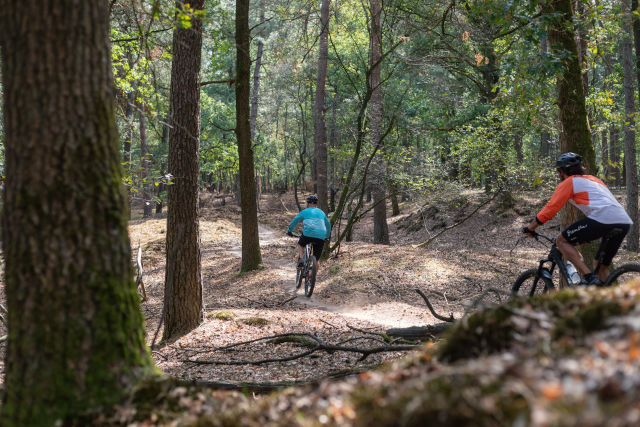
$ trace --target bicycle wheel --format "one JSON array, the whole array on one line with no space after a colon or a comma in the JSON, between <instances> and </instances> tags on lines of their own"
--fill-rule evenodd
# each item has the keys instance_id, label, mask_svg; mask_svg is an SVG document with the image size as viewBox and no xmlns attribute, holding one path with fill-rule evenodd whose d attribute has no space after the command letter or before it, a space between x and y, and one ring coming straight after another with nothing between
<instances>
[{"instance_id":1,"label":"bicycle wheel","mask_svg":"<svg viewBox=\"0 0 640 427\"><path fill-rule=\"evenodd\" d=\"M298 289L301 287L303 279L303 266L299 265L297 265L296 270L296 289Z\"/></svg>"},{"instance_id":2,"label":"bicycle wheel","mask_svg":"<svg viewBox=\"0 0 640 427\"><path fill-rule=\"evenodd\" d=\"M314 255L309 258L308 273L305 278L305 295L310 298L314 289L316 279L317 267L317 261Z\"/></svg>"},{"instance_id":3,"label":"bicycle wheel","mask_svg":"<svg viewBox=\"0 0 640 427\"><path fill-rule=\"evenodd\" d=\"M520 274L512 286L512 295L517 296L532 296L538 294L544 294L554 289L553 283L550 279L543 277L537 277L538 269L534 268L526 271Z\"/></svg>"},{"instance_id":4,"label":"bicycle wheel","mask_svg":"<svg viewBox=\"0 0 640 427\"><path fill-rule=\"evenodd\" d=\"M610 286L627 282L636 279L640 279L640 264L632 264L625 264L619 267L609 274L603 286Z\"/></svg>"}]
</instances>

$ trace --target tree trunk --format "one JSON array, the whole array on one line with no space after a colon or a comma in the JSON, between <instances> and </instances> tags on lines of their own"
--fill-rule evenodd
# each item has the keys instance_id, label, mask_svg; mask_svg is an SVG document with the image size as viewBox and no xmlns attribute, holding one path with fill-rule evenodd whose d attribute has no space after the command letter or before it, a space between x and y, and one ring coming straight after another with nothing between
<instances>
[{"instance_id":1,"label":"tree trunk","mask_svg":"<svg viewBox=\"0 0 640 427\"><path fill-rule=\"evenodd\" d=\"M122 186L120 143L114 117L114 93L109 42L109 8L106 1L44 0L37 2L13 2L2 0L0 4L0 38L2 70L5 164L2 218L6 292L8 307L8 346L6 350L4 392L0 423L4 426L72 425L74 417L114 405L145 375L153 374L153 364L145 344L143 318L132 275L130 246L127 229L126 195Z\"/></svg>"},{"instance_id":2,"label":"tree trunk","mask_svg":"<svg viewBox=\"0 0 640 427\"><path fill-rule=\"evenodd\" d=\"M250 115L250 80L249 21L249 0L236 0L236 45L237 59L235 89L236 95L236 126L235 131L238 145L242 224L242 250L241 271L248 271L257 269L261 263L261 256L259 242L254 164L254 158L252 145L249 119Z\"/></svg>"},{"instance_id":3,"label":"tree trunk","mask_svg":"<svg viewBox=\"0 0 640 427\"><path fill-rule=\"evenodd\" d=\"M257 53L254 67L253 82L251 101L250 126L251 141L255 140L255 129L256 125L259 101L260 76L260 72L262 64L263 44L262 40L258 38L257 47ZM264 12L260 12L260 22L264 22Z\"/></svg>"},{"instance_id":4,"label":"tree trunk","mask_svg":"<svg viewBox=\"0 0 640 427\"><path fill-rule=\"evenodd\" d=\"M173 176L173 184L168 187L168 202L165 285L164 304L164 327L163 340L169 340L187 333L198 326L203 319L202 306L201 263L199 228L199 196L198 192L200 125L200 78L202 31L202 20L193 17L189 28L176 27L173 36L173 59L171 75L170 106L170 120L171 124L169 146L168 172ZM203 10L205 0L194 0L189 4L193 10ZM175 7L182 8L184 3L177 1Z\"/></svg>"},{"instance_id":5,"label":"tree trunk","mask_svg":"<svg viewBox=\"0 0 640 427\"><path fill-rule=\"evenodd\" d=\"M317 206L328 214L328 191L327 168L327 138L325 118L325 92L327 73L328 51L329 17L329 0L322 0L321 6L320 21L321 26L319 40L318 65L316 85L315 100L313 111L314 119L314 140L315 162L316 190L319 201Z\"/></svg>"},{"instance_id":6,"label":"tree trunk","mask_svg":"<svg viewBox=\"0 0 640 427\"><path fill-rule=\"evenodd\" d=\"M621 185L620 160L620 150L618 142L619 137L619 133L618 129L615 124L611 123L609 130L609 153L613 178L616 185L619 186Z\"/></svg>"},{"instance_id":7,"label":"tree trunk","mask_svg":"<svg viewBox=\"0 0 640 427\"><path fill-rule=\"evenodd\" d=\"M516 159L518 163L518 164L522 164L523 160L524 160L523 151L523 142L522 135L520 132L516 132L513 137L514 144L514 148L516 153Z\"/></svg>"},{"instance_id":8,"label":"tree trunk","mask_svg":"<svg viewBox=\"0 0 640 427\"><path fill-rule=\"evenodd\" d=\"M631 0L623 0L624 15L623 20L623 39L622 43L623 63L624 95L625 101L624 152L626 191L626 208L630 217L634 219L638 219L638 183L635 138L635 119L634 88L633 57L632 42L631 37L632 25ZM627 249L634 251L638 251L640 242L639 225L637 220L635 220L627 236Z\"/></svg>"},{"instance_id":9,"label":"tree trunk","mask_svg":"<svg viewBox=\"0 0 640 427\"><path fill-rule=\"evenodd\" d=\"M609 184L610 178L609 155L609 148L607 140L607 131L603 129L601 132L601 136L602 158L603 174L605 183Z\"/></svg>"},{"instance_id":10,"label":"tree trunk","mask_svg":"<svg viewBox=\"0 0 640 427\"><path fill-rule=\"evenodd\" d=\"M146 125L144 116L143 107L139 114L140 141L141 149L141 174L143 190L142 194L143 198L143 218L150 218L153 214L153 203L150 186L150 175L148 147L146 133Z\"/></svg>"},{"instance_id":11,"label":"tree trunk","mask_svg":"<svg viewBox=\"0 0 640 427\"><path fill-rule=\"evenodd\" d=\"M126 169L126 174L130 179L132 174L131 166L131 151L133 131L134 109L134 105L136 96L135 91L133 91L127 94L127 105L125 111L125 120L127 128L123 145L124 153L123 161ZM131 217L132 192L133 188L128 188L127 195L128 216ZM133 181L131 178L131 184Z\"/></svg>"},{"instance_id":12,"label":"tree trunk","mask_svg":"<svg viewBox=\"0 0 640 427\"><path fill-rule=\"evenodd\" d=\"M561 128L560 137L560 147L562 152L572 151L582 155L588 171L595 174L596 170L595 155L588 123L582 75L576 42L570 0L548 0L543 7L545 13L552 13L556 15L548 30L550 46L563 56L563 73L558 77L557 86L557 98ZM563 228L576 221L581 214L578 209L567 203L563 209L561 215L561 223ZM598 246L594 243L582 246L581 251L585 260L593 259Z\"/></svg>"},{"instance_id":13,"label":"tree trunk","mask_svg":"<svg viewBox=\"0 0 640 427\"><path fill-rule=\"evenodd\" d=\"M373 243L382 244L390 244L387 220L386 205L385 159L383 147L383 108L381 88L382 28L382 9L380 0L370 0L371 25L370 44L370 63L371 67L370 82L372 91L369 111L371 144L379 148L378 158L374 165L372 189L374 208L373 220L374 222Z\"/></svg>"},{"instance_id":14,"label":"tree trunk","mask_svg":"<svg viewBox=\"0 0 640 427\"><path fill-rule=\"evenodd\" d=\"M550 46L558 51L563 57L563 73L558 79L558 102L560 121L562 125L562 130L560 134L560 146L562 152L571 151L581 154L589 171L595 173L596 168L595 157L591 136L588 124L582 76L578 55L572 20L572 13L570 0L550 0L543 6L546 13L558 14L549 29L549 38Z\"/></svg>"},{"instance_id":15,"label":"tree trunk","mask_svg":"<svg viewBox=\"0 0 640 427\"><path fill-rule=\"evenodd\" d=\"M157 188L157 192L156 215L162 214L163 208L163 198L162 200L163 192L167 189L165 173L165 169L162 165L161 173L162 177ZM162 127L161 142L163 147L167 147L166 148L168 152L170 126L168 120L169 120L166 116L162 121Z\"/></svg>"}]
</instances>

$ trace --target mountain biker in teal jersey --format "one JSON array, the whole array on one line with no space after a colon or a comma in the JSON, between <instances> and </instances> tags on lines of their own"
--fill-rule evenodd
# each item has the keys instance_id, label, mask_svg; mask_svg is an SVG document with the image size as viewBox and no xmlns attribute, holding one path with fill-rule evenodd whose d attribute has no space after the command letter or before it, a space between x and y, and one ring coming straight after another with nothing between
<instances>
[{"instance_id":1,"label":"mountain biker in teal jersey","mask_svg":"<svg viewBox=\"0 0 640 427\"><path fill-rule=\"evenodd\" d=\"M298 263L301 264L305 249L306 244L311 243L313 246L313 254L319 262L323 249L325 240L329 240L331 233L331 225L327 216L321 209L317 208L318 196L311 195L306 198L307 208L301 211L292 221L288 229L287 234L292 236L292 231L298 223L302 221L303 225L303 232L298 242L297 250L298 258Z\"/></svg>"}]
</instances>

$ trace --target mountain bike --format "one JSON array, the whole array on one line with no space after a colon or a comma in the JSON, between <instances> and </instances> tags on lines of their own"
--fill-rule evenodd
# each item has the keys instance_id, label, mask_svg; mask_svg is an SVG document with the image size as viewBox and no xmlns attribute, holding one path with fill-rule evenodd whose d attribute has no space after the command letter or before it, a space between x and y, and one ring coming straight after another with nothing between
<instances>
[{"instance_id":1,"label":"mountain bike","mask_svg":"<svg viewBox=\"0 0 640 427\"><path fill-rule=\"evenodd\" d=\"M305 247L305 251L302 264L297 264L296 275L296 289L300 288L304 279L304 292L307 297L311 297L315 286L317 269L317 262L316 258L313 254L313 247L311 243L308 243ZM302 236L292 233L290 235L295 238L299 238Z\"/></svg>"},{"instance_id":2,"label":"mountain bike","mask_svg":"<svg viewBox=\"0 0 640 427\"><path fill-rule=\"evenodd\" d=\"M541 259L537 268L530 269L520 274L512 286L511 290L513 295L525 295L532 296L538 293L546 293L555 289L556 287L553 282L553 274L556 267L558 267L559 275L563 277L568 285L572 288L577 286L579 282L579 277L576 273L572 274L576 269L569 261L565 262L560 251L556 245L556 239L544 235L533 231L534 239L542 238L552 244L549 253L546 258ZM640 278L640 264L630 263L621 266L612 271L601 286L606 287L625 282L635 278ZM597 273L600 266L599 260L593 273ZM614 229L612 232L621 232Z\"/></svg>"}]
</instances>

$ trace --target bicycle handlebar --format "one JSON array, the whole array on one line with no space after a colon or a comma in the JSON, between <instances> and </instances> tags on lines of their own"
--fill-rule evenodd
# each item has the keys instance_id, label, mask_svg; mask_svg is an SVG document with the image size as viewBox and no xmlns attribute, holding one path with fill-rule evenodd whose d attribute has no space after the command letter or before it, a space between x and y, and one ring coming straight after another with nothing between
<instances>
[{"instance_id":1,"label":"bicycle handlebar","mask_svg":"<svg viewBox=\"0 0 640 427\"><path fill-rule=\"evenodd\" d=\"M538 232L534 231L531 232L533 233L531 233L536 240L537 240L538 237L541 237L546 240L553 244L555 244L556 240L555 238L552 238Z\"/></svg>"}]
</instances>

